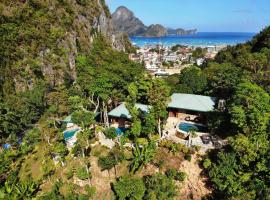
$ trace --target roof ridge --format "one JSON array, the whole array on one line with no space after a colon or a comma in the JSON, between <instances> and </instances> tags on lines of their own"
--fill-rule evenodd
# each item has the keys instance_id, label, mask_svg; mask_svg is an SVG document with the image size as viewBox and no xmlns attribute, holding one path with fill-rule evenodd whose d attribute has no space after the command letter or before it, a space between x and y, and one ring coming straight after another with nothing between
<instances>
[{"instance_id":1,"label":"roof ridge","mask_svg":"<svg viewBox=\"0 0 270 200\"><path fill-rule=\"evenodd\" d=\"M197 94L181 93L174 93L171 95L184 95L197 96L203 97L216 98L216 97L209 96Z\"/></svg>"},{"instance_id":2,"label":"roof ridge","mask_svg":"<svg viewBox=\"0 0 270 200\"><path fill-rule=\"evenodd\" d=\"M208 108L209 107L205 105L203 101L202 101L198 98L195 99L200 102L207 110ZM207 97L209 96L204 96ZM208 97L211 98L213 97Z\"/></svg>"}]
</instances>

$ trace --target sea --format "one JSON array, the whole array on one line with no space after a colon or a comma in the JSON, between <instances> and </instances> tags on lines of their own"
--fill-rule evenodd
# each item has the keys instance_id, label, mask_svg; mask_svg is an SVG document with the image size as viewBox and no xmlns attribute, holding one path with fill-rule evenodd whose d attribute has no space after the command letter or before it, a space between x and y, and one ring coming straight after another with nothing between
<instances>
[{"instance_id":1,"label":"sea","mask_svg":"<svg viewBox=\"0 0 270 200\"><path fill-rule=\"evenodd\" d=\"M150 37L152 38L146 37L132 37L130 38L133 44L140 47L149 46L160 44L164 46L173 46L177 44L188 46L202 46L200 47L207 46L212 46L231 45L235 45L239 43L244 43L251 40L256 33L233 32L232 32L199 32L193 35L184 35L178 36L172 35L161 37Z\"/></svg>"}]
</instances>

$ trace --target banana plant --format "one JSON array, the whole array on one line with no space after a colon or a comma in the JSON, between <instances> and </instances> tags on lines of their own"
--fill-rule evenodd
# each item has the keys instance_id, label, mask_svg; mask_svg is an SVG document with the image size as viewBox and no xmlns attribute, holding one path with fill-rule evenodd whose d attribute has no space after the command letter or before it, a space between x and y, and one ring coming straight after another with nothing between
<instances>
[{"instance_id":1,"label":"banana plant","mask_svg":"<svg viewBox=\"0 0 270 200\"><path fill-rule=\"evenodd\" d=\"M33 194L37 191L38 187L34 182L24 182L16 184L15 189L16 187L16 191L19 197L28 197L28 198L33 196Z\"/></svg>"},{"instance_id":2,"label":"banana plant","mask_svg":"<svg viewBox=\"0 0 270 200\"><path fill-rule=\"evenodd\" d=\"M7 180L5 183L5 190L7 194L11 194L14 190L14 184L10 184Z\"/></svg>"},{"instance_id":3,"label":"banana plant","mask_svg":"<svg viewBox=\"0 0 270 200\"><path fill-rule=\"evenodd\" d=\"M139 146L137 143L133 151L133 156L132 161L130 167L132 173L134 173L139 170L144 166L150 162L151 162L155 154L156 145L152 142L150 142L150 144L143 146Z\"/></svg>"}]
</instances>

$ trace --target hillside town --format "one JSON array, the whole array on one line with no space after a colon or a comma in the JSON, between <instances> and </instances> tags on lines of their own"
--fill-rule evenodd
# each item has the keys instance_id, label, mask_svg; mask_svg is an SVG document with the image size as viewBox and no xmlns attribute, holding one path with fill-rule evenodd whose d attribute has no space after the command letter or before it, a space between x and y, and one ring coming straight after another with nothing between
<instances>
[{"instance_id":1,"label":"hillside town","mask_svg":"<svg viewBox=\"0 0 270 200\"><path fill-rule=\"evenodd\" d=\"M227 48L227 46L225 45L205 46L207 47L199 46L186 46L182 45L168 46L164 46L159 44L157 45L149 45L142 47L137 47L136 53L129 54L129 59L138 63L142 63L145 67L152 75L159 76L166 76L174 74L179 74L181 70L188 66L193 65L201 66L206 60L214 59L218 52Z\"/></svg>"}]
</instances>

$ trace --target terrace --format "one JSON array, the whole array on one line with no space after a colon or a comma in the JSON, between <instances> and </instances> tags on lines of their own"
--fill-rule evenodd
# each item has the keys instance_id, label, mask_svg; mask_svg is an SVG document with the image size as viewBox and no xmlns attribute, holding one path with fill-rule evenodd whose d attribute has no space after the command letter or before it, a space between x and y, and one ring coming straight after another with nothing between
<instances>
[{"instance_id":1,"label":"terrace","mask_svg":"<svg viewBox=\"0 0 270 200\"><path fill-rule=\"evenodd\" d=\"M217 100L215 97L204 96L200 95L188 94L176 93L171 96L171 101L168 105L169 118L167 119L167 123L164 130L164 137L168 138L178 143L182 143L188 146L196 145L201 147L206 150L210 148L218 148L222 145L222 141L215 136L210 135L210 134L205 123L206 121L206 114L215 111L215 107Z\"/></svg>"}]
</instances>

